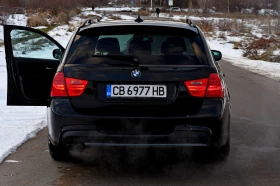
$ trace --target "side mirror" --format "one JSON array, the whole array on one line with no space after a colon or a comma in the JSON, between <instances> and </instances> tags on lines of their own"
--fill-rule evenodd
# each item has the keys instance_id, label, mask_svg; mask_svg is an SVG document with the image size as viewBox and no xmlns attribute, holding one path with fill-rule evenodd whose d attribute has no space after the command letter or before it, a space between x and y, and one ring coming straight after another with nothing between
<instances>
[{"instance_id":1,"label":"side mirror","mask_svg":"<svg viewBox=\"0 0 280 186\"><path fill-rule=\"evenodd\" d=\"M217 61L218 61L222 59L222 53L219 51L215 50L211 50L213 56L216 62Z\"/></svg>"},{"instance_id":2,"label":"side mirror","mask_svg":"<svg viewBox=\"0 0 280 186\"><path fill-rule=\"evenodd\" d=\"M60 49L54 49L53 52L53 56L55 59L59 59L59 61L62 57L62 50Z\"/></svg>"}]
</instances>

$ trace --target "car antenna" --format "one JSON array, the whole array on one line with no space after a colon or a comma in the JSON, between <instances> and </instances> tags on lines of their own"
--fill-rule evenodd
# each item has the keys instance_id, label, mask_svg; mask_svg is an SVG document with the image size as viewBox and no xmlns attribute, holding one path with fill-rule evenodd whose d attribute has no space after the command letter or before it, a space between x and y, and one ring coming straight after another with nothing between
<instances>
[{"instance_id":1,"label":"car antenna","mask_svg":"<svg viewBox=\"0 0 280 186\"><path fill-rule=\"evenodd\" d=\"M134 21L139 23L144 21L140 18L140 16L139 14L137 19L134 19L136 20Z\"/></svg>"}]
</instances>

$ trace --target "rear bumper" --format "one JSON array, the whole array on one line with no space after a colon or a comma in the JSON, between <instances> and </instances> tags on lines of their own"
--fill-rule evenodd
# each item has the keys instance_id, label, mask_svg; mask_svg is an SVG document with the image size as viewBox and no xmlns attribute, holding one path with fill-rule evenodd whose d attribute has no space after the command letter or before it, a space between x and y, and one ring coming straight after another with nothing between
<instances>
[{"instance_id":1,"label":"rear bumper","mask_svg":"<svg viewBox=\"0 0 280 186\"><path fill-rule=\"evenodd\" d=\"M91 130L79 130L82 126L77 126L67 127L63 128L63 132L61 138L62 145L77 143L83 143L87 146L104 147L163 147L198 146L210 146L210 137L212 133L208 128L202 127L191 127L187 125L178 125L175 129L175 131L170 134L162 135L136 134L133 135L129 134L104 134L99 132L95 129L91 128ZM86 126L83 128L87 128Z\"/></svg>"},{"instance_id":2,"label":"rear bumper","mask_svg":"<svg viewBox=\"0 0 280 186\"><path fill-rule=\"evenodd\" d=\"M48 109L48 117L49 137L54 145L66 145L74 143L82 143L87 146L104 147L177 147L200 146L220 146L225 144L229 136L230 114L230 110L229 103L225 103L223 109L217 115L211 117L204 114L207 112L204 112L200 115L181 117L156 117L158 118L145 117L133 118L134 121L141 120L153 125L156 124L152 132L148 130L138 129L133 130L133 132L125 130L123 131L119 130L110 132L100 129L100 124L108 121L111 125L115 125L114 121L130 121L132 118L108 117L102 117L83 115L76 113L67 99L54 101ZM58 108L60 109L55 108L58 102L64 104ZM156 133L157 129L162 132Z\"/></svg>"}]
</instances>

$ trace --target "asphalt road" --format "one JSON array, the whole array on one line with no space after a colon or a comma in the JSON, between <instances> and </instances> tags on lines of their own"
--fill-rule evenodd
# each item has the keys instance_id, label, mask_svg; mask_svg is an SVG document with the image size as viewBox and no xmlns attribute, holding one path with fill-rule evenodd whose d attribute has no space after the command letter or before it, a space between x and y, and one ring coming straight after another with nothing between
<instances>
[{"instance_id":1,"label":"asphalt road","mask_svg":"<svg viewBox=\"0 0 280 186\"><path fill-rule=\"evenodd\" d=\"M148 153L144 150L134 150L125 154L121 151L88 151L86 154L87 158L82 161L55 162L51 159L47 150L47 128L38 133L37 137L29 141L20 147L17 152L9 156L6 160L16 160L21 162L13 163L9 163L5 162L0 165L0 186L18 186L63 185L72 186L96 185L100 186L137 185L168 185L173 186L184 185L193 186L209 185L222 186L263 185L267 186L280 185L280 86L280 82L261 76L233 66L221 60L220 64L226 76L226 81L232 94L232 121L231 125L232 145L230 157L227 161L221 162L204 163L193 160L186 152L184 159L178 155L174 157L172 150L167 158L159 154L155 155Z\"/></svg>"}]
</instances>

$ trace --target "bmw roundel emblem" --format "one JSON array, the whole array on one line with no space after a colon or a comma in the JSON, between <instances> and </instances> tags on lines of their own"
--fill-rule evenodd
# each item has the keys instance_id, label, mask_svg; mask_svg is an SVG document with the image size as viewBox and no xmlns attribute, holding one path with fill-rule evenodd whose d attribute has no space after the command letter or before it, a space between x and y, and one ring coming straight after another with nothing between
<instances>
[{"instance_id":1,"label":"bmw roundel emblem","mask_svg":"<svg viewBox=\"0 0 280 186\"><path fill-rule=\"evenodd\" d=\"M141 73L139 69L135 69L131 72L131 76L134 78L139 78L141 75Z\"/></svg>"}]
</instances>

